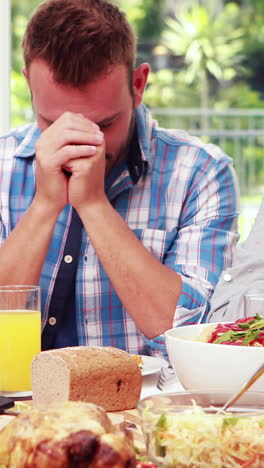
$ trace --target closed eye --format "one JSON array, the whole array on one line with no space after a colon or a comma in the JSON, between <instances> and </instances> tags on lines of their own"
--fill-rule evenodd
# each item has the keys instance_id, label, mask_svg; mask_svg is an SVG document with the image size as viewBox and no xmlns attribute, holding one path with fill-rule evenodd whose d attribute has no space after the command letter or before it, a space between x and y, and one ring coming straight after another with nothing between
<instances>
[{"instance_id":1,"label":"closed eye","mask_svg":"<svg viewBox=\"0 0 264 468\"><path fill-rule=\"evenodd\" d=\"M103 128L107 128L111 126L119 117L120 116L120 112L117 113L106 119L99 122L96 122L99 127L103 129Z\"/></svg>"},{"instance_id":2,"label":"closed eye","mask_svg":"<svg viewBox=\"0 0 264 468\"><path fill-rule=\"evenodd\" d=\"M112 122L110 122L106 123L100 124L100 129L104 129L109 128L112 124Z\"/></svg>"}]
</instances>

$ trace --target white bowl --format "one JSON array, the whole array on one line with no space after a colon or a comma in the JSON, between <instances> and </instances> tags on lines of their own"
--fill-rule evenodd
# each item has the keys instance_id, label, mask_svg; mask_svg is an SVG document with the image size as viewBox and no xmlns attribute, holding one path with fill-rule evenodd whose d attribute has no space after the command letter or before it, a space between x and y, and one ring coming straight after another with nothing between
<instances>
[{"instance_id":1,"label":"white bowl","mask_svg":"<svg viewBox=\"0 0 264 468\"><path fill-rule=\"evenodd\" d=\"M188 390L205 392L218 390L232 393L238 390L243 384L264 362L264 347L259 347L239 346L208 343L193 341L193 339L199 336L203 329L210 324L202 324L200 325L190 325L171 329L165 332L167 350L170 362L183 387ZM264 374L252 385L248 391L264 392Z\"/></svg>"}]
</instances>

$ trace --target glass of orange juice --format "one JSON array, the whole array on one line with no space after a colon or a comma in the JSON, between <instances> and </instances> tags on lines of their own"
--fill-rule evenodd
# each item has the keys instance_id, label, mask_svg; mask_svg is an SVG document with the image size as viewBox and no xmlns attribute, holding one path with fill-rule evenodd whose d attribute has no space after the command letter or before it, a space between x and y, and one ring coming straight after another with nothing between
<instances>
[{"instance_id":1,"label":"glass of orange juice","mask_svg":"<svg viewBox=\"0 0 264 468\"><path fill-rule=\"evenodd\" d=\"M0 395L15 396L27 396L31 390L31 378L30 371L32 359L41 349L41 310L40 287L31 285L12 285L10 286L0 286Z\"/></svg>"}]
</instances>

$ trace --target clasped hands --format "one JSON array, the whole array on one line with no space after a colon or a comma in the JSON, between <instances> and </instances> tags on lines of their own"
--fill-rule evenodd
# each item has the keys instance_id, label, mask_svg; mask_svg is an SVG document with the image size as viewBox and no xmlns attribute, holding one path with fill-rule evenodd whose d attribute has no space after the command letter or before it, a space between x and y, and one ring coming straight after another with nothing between
<instances>
[{"instance_id":1,"label":"clasped hands","mask_svg":"<svg viewBox=\"0 0 264 468\"><path fill-rule=\"evenodd\" d=\"M66 112L51 124L42 130L42 134L36 144L36 191L35 200L53 211L60 212L68 202L78 211L83 206L97 201L105 197L104 189L105 167L105 149L104 136L98 125L87 119L81 114Z\"/></svg>"}]
</instances>

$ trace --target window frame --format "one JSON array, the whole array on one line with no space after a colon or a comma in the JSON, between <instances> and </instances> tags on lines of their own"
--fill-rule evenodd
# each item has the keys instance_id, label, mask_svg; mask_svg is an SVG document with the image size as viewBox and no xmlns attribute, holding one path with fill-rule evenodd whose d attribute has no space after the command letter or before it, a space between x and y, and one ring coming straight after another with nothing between
<instances>
[{"instance_id":1,"label":"window frame","mask_svg":"<svg viewBox=\"0 0 264 468\"><path fill-rule=\"evenodd\" d=\"M10 0L0 1L0 72L0 119L0 132L1 134L7 131L10 127L10 90L11 68L11 5Z\"/></svg>"}]
</instances>

